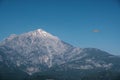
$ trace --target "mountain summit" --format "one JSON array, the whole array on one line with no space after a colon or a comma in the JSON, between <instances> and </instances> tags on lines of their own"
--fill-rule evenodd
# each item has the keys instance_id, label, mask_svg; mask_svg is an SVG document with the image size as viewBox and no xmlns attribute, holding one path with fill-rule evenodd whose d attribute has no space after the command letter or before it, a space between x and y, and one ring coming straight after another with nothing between
<instances>
[{"instance_id":1,"label":"mountain summit","mask_svg":"<svg viewBox=\"0 0 120 80\"><path fill-rule=\"evenodd\" d=\"M31 31L27 33L24 33L20 35L13 34L8 37L7 39L10 40L8 39L13 39L14 37L21 36L35 38L48 38L57 40L59 39L55 36L54 36L47 32L41 29L36 29L38 30Z\"/></svg>"},{"instance_id":2,"label":"mountain summit","mask_svg":"<svg viewBox=\"0 0 120 80\"><path fill-rule=\"evenodd\" d=\"M6 39L0 43L0 48L1 46L2 50L4 50L7 55L10 54L9 56L8 56L11 62L15 65L19 67L25 66L25 71L29 73L29 74L44 70L44 69L41 68L48 68L52 67L53 63L55 64L59 64L61 63L53 62L54 56L56 56L64 54L67 50L69 46L68 44L63 43L63 41L62 41L55 36L52 35L41 29L36 29L38 30L27 32L29 33L25 33L20 35L15 35L15 34L10 36ZM39 68L41 67L36 65L41 65L45 67ZM10 50L7 50L8 49Z\"/></svg>"},{"instance_id":3,"label":"mountain summit","mask_svg":"<svg viewBox=\"0 0 120 80\"><path fill-rule=\"evenodd\" d=\"M110 54L104 51L94 48L78 48L71 45L65 42L45 31L41 29L39 29L37 30L31 31L27 33L25 33L18 35L12 35L7 38L0 43L0 64L2 65L6 65L8 69L9 68L13 70L14 70L13 68L17 69L26 73L30 75L32 75L36 73L44 73L54 71L54 73L61 72L65 73L68 72L70 73L68 74L72 74L72 70L73 72L78 71L76 72L80 74L78 77L84 73L85 72L80 72L84 70L87 71L112 70L116 71L120 71L120 66L119 62L120 58L116 56ZM0 66L0 70L2 70L1 68ZM60 73L61 75L63 74L61 73ZM72 79L75 80L77 79ZM2 74L1 72L0 74ZM62 78L61 80L63 80Z\"/></svg>"},{"instance_id":4,"label":"mountain summit","mask_svg":"<svg viewBox=\"0 0 120 80\"><path fill-rule=\"evenodd\" d=\"M26 33L26 35L30 35L35 37L35 36L39 37L46 38L59 39L55 36L54 36L47 32L41 29L37 29L37 30Z\"/></svg>"}]
</instances>

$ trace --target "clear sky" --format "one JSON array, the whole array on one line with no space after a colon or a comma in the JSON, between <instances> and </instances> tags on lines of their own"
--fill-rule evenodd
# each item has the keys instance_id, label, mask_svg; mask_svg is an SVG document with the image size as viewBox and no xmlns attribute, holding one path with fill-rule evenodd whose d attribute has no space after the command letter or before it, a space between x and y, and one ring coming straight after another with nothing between
<instances>
[{"instance_id":1,"label":"clear sky","mask_svg":"<svg viewBox=\"0 0 120 80\"><path fill-rule=\"evenodd\" d=\"M56 36L57 36L64 41L65 41L75 46L85 48L85 47L89 47L98 48L111 53L111 54L120 55L120 0L0 0L0 40L2 40L7 37L11 34L19 34L30 31L40 28Z\"/></svg>"}]
</instances>

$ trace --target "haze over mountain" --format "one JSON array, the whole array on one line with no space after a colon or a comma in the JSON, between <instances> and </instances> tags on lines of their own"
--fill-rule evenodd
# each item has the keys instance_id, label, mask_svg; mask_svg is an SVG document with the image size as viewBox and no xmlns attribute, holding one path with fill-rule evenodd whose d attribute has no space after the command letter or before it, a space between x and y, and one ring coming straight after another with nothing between
<instances>
[{"instance_id":1,"label":"haze over mountain","mask_svg":"<svg viewBox=\"0 0 120 80\"><path fill-rule=\"evenodd\" d=\"M32 31L18 35L11 35L0 43L0 76L2 76L1 80L7 79L5 78L4 74L5 75L10 75L11 72L14 76L16 71L19 73L15 75L18 76L17 78L12 76L8 76L11 78L20 79L35 80L44 80L53 78L53 80L87 80L85 79L90 80L94 79L97 80L105 80L106 78L110 80L118 79L120 71L120 65L119 60L120 62L120 57L116 56L113 55L101 50L94 48L81 48L75 47L61 40L57 37L41 29L37 29L39 30ZM89 78L90 76L90 72L97 75L97 79L95 76L91 75L91 78L89 79L85 78L87 77ZM114 72L114 74L111 78L111 76ZM9 77L8 79L6 80L9 80ZM101 73L104 72L103 74ZM9 72L10 70L10 74Z\"/></svg>"}]
</instances>

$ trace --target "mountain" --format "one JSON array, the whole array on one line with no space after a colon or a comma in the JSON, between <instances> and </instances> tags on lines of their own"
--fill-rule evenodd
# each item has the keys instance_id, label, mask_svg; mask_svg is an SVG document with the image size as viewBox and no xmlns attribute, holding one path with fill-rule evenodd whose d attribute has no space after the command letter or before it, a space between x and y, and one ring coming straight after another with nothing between
<instances>
[{"instance_id":1,"label":"mountain","mask_svg":"<svg viewBox=\"0 0 120 80\"><path fill-rule=\"evenodd\" d=\"M56 58L57 59L53 58L56 57L61 56L62 59L62 56L60 55L62 55L69 49L70 45L64 43L56 37L40 29L39 29L37 30L23 34L19 35L12 35L6 39L2 42L1 42L0 46L0 50L2 50L7 56L7 60L8 58L11 63L12 64L18 67L23 70L29 74L35 73L36 72L43 71L51 67L56 64L59 65L63 63Z\"/></svg>"},{"instance_id":2,"label":"mountain","mask_svg":"<svg viewBox=\"0 0 120 80\"><path fill-rule=\"evenodd\" d=\"M109 78L109 80L117 80L120 75L119 76L120 70L120 65L119 60L120 62L120 57L116 56L113 55L99 49L93 48L81 48L75 47L59 39L58 37L54 36L47 32L41 29L39 29L34 31L33 31L19 35L14 35L16 34L11 35L0 43L0 72L6 72L5 76L6 75L10 75L9 71L13 74L19 77L19 79L23 80L25 80L27 76L27 80L47 80L48 77L48 79L57 80L94 80L92 79L99 80L104 80ZM4 74L2 73L0 73L0 77L3 77L4 79ZM17 70L17 75L16 73ZM14 76L9 76L12 77ZM2 78L0 79L1 80L2 80ZM112 78L111 76L112 74Z\"/></svg>"}]
</instances>

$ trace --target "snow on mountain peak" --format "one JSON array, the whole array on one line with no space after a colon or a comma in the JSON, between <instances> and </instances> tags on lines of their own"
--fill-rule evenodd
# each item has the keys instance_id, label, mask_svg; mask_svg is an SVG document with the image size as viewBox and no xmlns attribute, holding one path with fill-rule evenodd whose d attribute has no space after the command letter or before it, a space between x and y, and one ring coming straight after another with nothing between
<instances>
[{"instance_id":1,"label":"snow on mountain peak","mask_svg":"<svg viewBox=\"0 0 120 80\"><path fill-rule=\"evenodd\" d=\"M44 65L44 66L49 68L52 67L54 58L56 56L61 55L66 52L67 48L68 50L68 45L64 43L58 38L57 37L52 35L41 29L37 29L37 30L32 31L18 35L12 35L10 36L6 39L0 43L0 47L5 51L7 51L6 54L10 54L9 56L10 60L12 60L16 66L21 67L21 66L25 66L25 71L28 73L35 73L36 71L40 71L39 66L36 65ZM9 51L6 49L10 49ZM59 63L55 62L56 63L58 64ZM15 56L17 57L14 57Z\"/></svg>"},{"instance_id":2,"label":"snow on mountain peak","mask_svg":"<svg viewBox=\"0 0 120 80\"><path fill-rule=\"evenodd\" d=\"M30 75L34 74L33 73L45 71L51 69L55 67L57 70L56 66L61 66L57 68L61 70L63 69L67 70L67 68L70 69L87 69L100 68L104 68L108 69L112 67L113 65L110 61L110 63L101 60L104 59L108 58L109 55L102 51L92 48L84 48L86 49L77 48L71 45L66 43L67 42L62 41L55 36L54 36L47 32L41 29L37 29L37 30L32 31L18 35L13 34L6 39L1 42L0 44L0 48L5 54L7 59L5 59L5 60L9 61L10 65L12 64ZM4 59L1 54L0 55L0 62L3 62L4 60ZM98 53L102 53L102 55L100 54ZM101 56L104 58L101 58L100 56ZM104 55L106 57L103 57L103 56ZM100 57L100 59L99 61L99 57ZM94 53L94 57L93 55Z\"/></svg>"},{"instance_id":3,"label":"snow on mountain peak","mask_svg":"<svg viewBox=\"0 0 120 80\"><path fill-rule=\"evenodd\" d=\"M41 29L38 29L32 32L35 33L37 35L41 35L45 37L46 36L52 36L52 35Z\"/></svg>"},{"instance_id":4,"label":"snow on mountain peak","mask_svg":"<svg viewBox=\"0 0 120 80\"><path fill-rule=\"evenodd\" d=\"M59 52L61 50L58 50L64 47L64 46L61 42L61 41L58 37L54 36L47 32L41 29L37 29L37 30L32 31L18 35L11 35L3 41L0 45L6 45L15 50L18 48L18 52L21 48L26 47L23 49L27 48L25 51L26 52L28 48L28 53L27 51L28 54L31 50L38 48L39 47L40 49L42 45L43 47L43 45L47 48L49 48L51 45L53 49L54 47L55 52ZM22 50L19 52L23 51L24 52L24 50ZM33 49L30 49L31 48Z\"/></svg>"},{"instance_id":5,"label":"snow on mountain peak","mask_svg":"<svg viewBox=\"0 0 120 80\"><path fill-rule=\"evenodd\" d=\"M30 35L34 37L36 36L37 37L48 38L57 39L58 41L58 37L54 36L51 34L47 32L42 29L36 29L38 30L31 31L25 34Z\"/></svg>"},{"instance_id":6,"label":"snow on mountain peak","mask_svg":"<svg viewBox=\"0 0 120 80\"><path fill-rule=\"evenodd\" d=\"M44 32L47 33L47 32L42 29L36 29L38 30L34 30L38 32L43 32L44 34Z\"/></svg>"}]
</instances>

